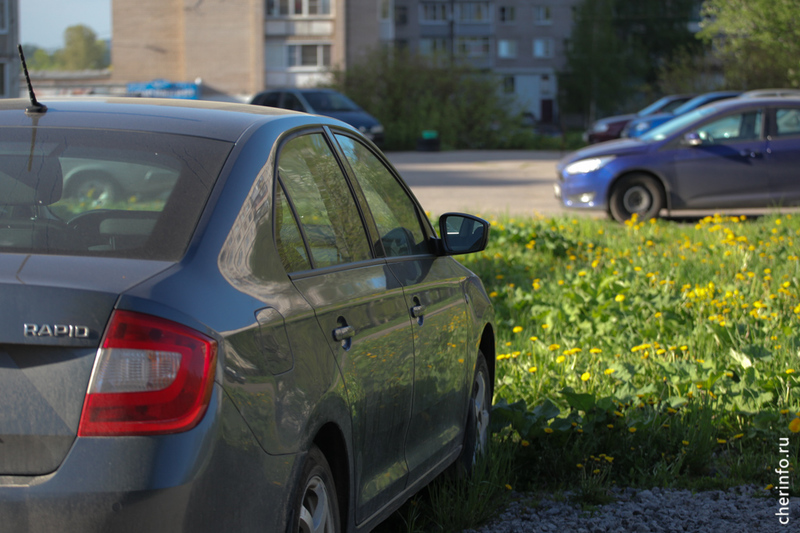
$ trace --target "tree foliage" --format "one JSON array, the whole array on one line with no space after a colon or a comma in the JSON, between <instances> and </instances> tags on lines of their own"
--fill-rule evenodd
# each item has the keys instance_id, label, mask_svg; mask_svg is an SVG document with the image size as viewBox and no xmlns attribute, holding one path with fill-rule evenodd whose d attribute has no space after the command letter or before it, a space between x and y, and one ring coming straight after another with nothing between
<instances>
[{"instance_id":1,"label":"tree foliage","mask_svg":"<svg viewBox=\"0 0 800 533\"><path fill-rule=\"evenodd\" d=\"M502 96L497 78L469 67L444 60L411 54L406 51L381 48L368 53L359 63L348 66L347 70L334 71L332 86L346 94L380 121L385 126L385 149L413 149L422 132L426 130L437 130L443 148L491 148L508 146L508 136L514 122L512 102Z\"/></svg>"},{"instance_id":2,"label":"tree foliage","mask_svg":"<svg viewBox=\"0 0 800 533\"><path fill-rule=\"evenodd\" d=\"M64 47L51 53L34 45L24 45L23 48L28 66L32 70L81 70L106 68L109 64L107 50L105 43L98 39L94 31L85 25L73 25L64 30Z\"/></svg>"},{"instance_id":3,"label":"tree foliage","mask_svg":"<svg viewBox=\"0 0 800 533\"><path fill-rule=\"evenodd\" d=\"M705 0L703 7L704 22L699 36L707 42L712 43L714 52L722 63L728 86L745 89L761 87L800 87L800 0Z\"/></svg>"},{"instance_id":4,"label":"tree foliage","mask_svg":"<svg viewBox=\"0 0 800 533\"><path fill-rule=\"evenodd\" d=\"M688 28L698 0L584 0L576 6L572 30L566 55L567 67L560 75L560 85L562 89L562 107L566 112L580 113L591 120L597 114L605 114L625 108L625 100L636 93L655 93L660 71L681 54L697 54L702 45L694 37Z\"/></svg>"}]
</instances>

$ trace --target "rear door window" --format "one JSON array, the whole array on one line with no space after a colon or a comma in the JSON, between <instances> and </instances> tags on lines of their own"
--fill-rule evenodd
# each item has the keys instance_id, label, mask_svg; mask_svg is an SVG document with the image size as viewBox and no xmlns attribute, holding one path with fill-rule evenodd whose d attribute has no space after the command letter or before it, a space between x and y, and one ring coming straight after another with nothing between
<instances>
[{"instance_id":1,"label":"rear door window","mask_svg":"<svg viewBox=\"0 0 800 533\"><path fill-rule=\"evenodd\" d=\"M96 255L167 260L178 260L183 254L232 144L208 139L155 133L53 128L0 128L0 252L77 255Z\"/></svg>"},{"instance_id":2,"label":"rear door window","mask_svg":"<svg viewBox=\"0 0 800 533\"><path fill-rule=\"evenodd\" d=\"M281 150L278 163L279 179L299 220L299 225L304 235L314 267L319 268L370 259L371 251L364 227L352 193L338 162L322 134L309 134L290 139ZM285 236L282 232L275 237L280 239L279 247L287 255L290 247L281 244ZM287 256L283 258L284 265L296 265L298 260ZM281 219L287 215L282 208Z\"/></svg>"}]
</instances>

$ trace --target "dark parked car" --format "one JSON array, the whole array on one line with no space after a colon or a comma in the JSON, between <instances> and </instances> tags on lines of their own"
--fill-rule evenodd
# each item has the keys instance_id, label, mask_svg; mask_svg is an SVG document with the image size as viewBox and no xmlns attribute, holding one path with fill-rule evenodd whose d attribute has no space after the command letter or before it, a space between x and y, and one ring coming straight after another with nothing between
<instances>
[{"instance_id":1,"label":"dark parked car","mask_svg":"<svg viewBox=\"0 0 800 533\"><path fill-rule=\"evenodd\" d=\"M738 98L719 101L680 116L635 139L621 139L582 149L568 155L557 164L558 180L554 191L564 206L583 209L607 210L615 220L624 221L636 214L641 218L656 217L662 209L669 210L800 205L800 182L797 178L797 170L800 166L800 98Z\"/></svg>"},{"instance_id":2,"label":"dark parked car","mask_svg":"<svg viewBox=\"0 0 800 533\"><path fill-rule=\"evenodd\" d=\"M253 97L250 104L274 107L333 117L349 124L356 128L366 137L379 146L383 143L384 129L380 122L361 108L346 96L332 89L308 88L310 89L285 88L262 92Z\"/></svg>"},{"instance_id":3,"label":"dark parked car","mask_svg":"<svg viewBox=\"0 0 800 533\"><path fill-rule=\"evenodd\" d=\"M627 123L634 119L651 115L658 113L669 113L693 97L690 95L669 95L661 98L634 114L629 114L612 116L601 119L594 122L589 130L583 134L584 141L591 144L619 138L623 129Z\"/></svg>"},{"instance_id":4,"label":"dark parked car","mask_svg":"<svg viewBox=\"0 0 800 533\"><path fill-rule=\"evenodd\" d=\"M687 101L669 113L659 113L644 117L633 119L622 129L621 138L631 138L640 136L654 128L675 118L700 107L719 100L736 97L740 95L741 91L718 91L699 95Z\"/></svg>"},{"instance_id":5,"label":"dark parked car","mask_svg":"<svg viewBox=\"0 0 800 533\"><path fill-rule=\"evenodd\" d=\"M49 101L45 112L26 112L27 100L0 100L0 298L3 302L0 347L0 531L303 532L368 531L447 467L468 471L487 442L495 360L493 310L480 280L450 256L485 248L489 224L471 215L451 213L440 216L438 236L413 195L379 150L353 128L337 120L257 106L140 99ZM161 193L137 197L137 189L152 187L123 173L111 176L133 194L99 206L64 194L64 172L75 158L113 172L127 164L151 168Z\"/></svg>"}]
</instances>

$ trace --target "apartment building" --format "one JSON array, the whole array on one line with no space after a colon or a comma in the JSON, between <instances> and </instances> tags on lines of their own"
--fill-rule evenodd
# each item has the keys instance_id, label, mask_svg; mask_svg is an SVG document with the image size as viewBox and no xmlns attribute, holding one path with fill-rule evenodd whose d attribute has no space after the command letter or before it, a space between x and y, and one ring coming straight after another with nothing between
<instances>
[{"instance_id":1,"label":"apartment building","mask_svg":"<svg viewBox=\"0 0 800 533\"><path fill-rule=\"evenodd\" d=\"M116 81L139 82L162 78L177 81L202 80L203 84L221 92L238 95L252 94L268 87L313 85L326 79L331 68L345 68L369 50L378 46L404 47L424 55L447 54L502 77L504 92L516 96L522 111L528 111L541 121L550 122L556 113L557 71L564 66L564 45L571 31L573 7L579 0L149 0L112 0L113 48L113 76Z\"/></svg>"},{"instance_id":2,"label":"apartment building","mask_svg":"<svg viewBox=\"0 0 800 533\"><path fill-rule=\"evenodd\" d=\"M19 42L19 7L18 0L0 0L0 98L19 97L19 73L21 68L17 46Z\"/></svg>"}]
</instances>

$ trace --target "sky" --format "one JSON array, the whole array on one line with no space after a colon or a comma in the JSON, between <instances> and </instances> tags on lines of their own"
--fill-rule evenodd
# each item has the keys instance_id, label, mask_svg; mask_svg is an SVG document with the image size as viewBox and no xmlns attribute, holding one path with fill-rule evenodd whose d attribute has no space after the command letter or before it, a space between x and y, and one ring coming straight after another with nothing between
<instances>
[{"instance_id":1,"label":"sky","mask_svg":"<svg viewBox=\"0 0 800 533\"><path fill-rule=\"evenodd\" d=\"M19 0L20 14L20 43L25 44L32 44L48 50L53 50L63 47L63 33L66 28L73 25L82 24L92 29L97 35L99 39L111 39L111 0Z\"/></svg>"}]
</instances>

